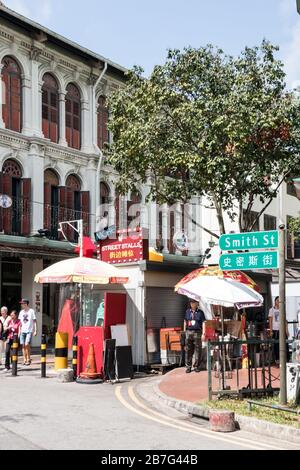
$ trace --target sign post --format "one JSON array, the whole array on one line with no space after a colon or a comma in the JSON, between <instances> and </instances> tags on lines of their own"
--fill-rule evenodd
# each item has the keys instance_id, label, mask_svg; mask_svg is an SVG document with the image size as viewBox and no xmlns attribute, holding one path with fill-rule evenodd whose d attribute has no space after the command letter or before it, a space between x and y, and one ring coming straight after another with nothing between
<instances>
[{"instance_id":1,"label":"sign post","mask_svg":"<svg viewBox=\"0 0 300 470\"><path fill-rule=\"evenodd\" d=\"M286 233L285 226L281 224L279 232L279 301L280 323L279 341L280 355L280 405L287 405L287 394L286 371L286 365L287 361L286 352L286 306L285 265L285 239Z\"/></svg>"}]
</instances>

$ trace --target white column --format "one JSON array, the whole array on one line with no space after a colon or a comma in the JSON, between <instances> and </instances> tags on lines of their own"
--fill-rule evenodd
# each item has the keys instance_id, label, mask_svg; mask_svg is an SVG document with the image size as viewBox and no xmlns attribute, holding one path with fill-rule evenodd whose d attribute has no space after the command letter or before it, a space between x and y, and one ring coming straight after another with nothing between
<instances>
[{"instance_id":1,"label":"white column","mask_svg":"<svg viewBox=\"0 0 300 470\"><path fill-rule=\"evenodd\" d=\"M175 226L175 234L182 231L182 219L181 208L181 204L178 203L174 205ZM182 252L176 248L175 254L178 255L182 255Z\"/></svg>"},{"instance_id":2,"label":"white column","mask_svg":"<svg viewBox=\"0 0 300 470\"><path fill-rule=\"evenodd\" d=\"M31 109L31 95L32 91L31 82L30 78L23 76L22 79L22 89L23 111L22 115L23 123L22 132L24 135L31 136L32 134L32 125L31 120L32 116Z\"/></svg>"},{"instance_id":3,"label":"white column","mask_svg":"<svg viewBox=\"0 0 300 470\"><path fill-rule=\"evenodd\" d=\"M169 233L167 233L171 230L168 230L169 223L168 216L169 209L167 204L164 204L162 208L162 233L163 249L163 253L169 253L168 245Z\"/></svg>"},{"instance_id":4,"label":"white column","mask_svg":"<svg viewBox=\"0 0 300 470\"><path fill-rule=\"evenodd\" d=\"M200 227L192 222L192 218L197 224L201 224L201 209L200 202L199 198L193 198L190 203L185 206L185 211L187 211L188 215L187 229L189 242L189 256L199 256L201 253L201 231Z\"/></svg>"},{"instance_id":5,"label":"white column","mask_svg":"<svg viewBox=\"0 0 300 470\"><path fill-rule=\"evenodd\" d=\"M82 100L81 103L81 113L82 118L81 129L81 151L83 152L90 153L94 153L91 136L90 113L90 109L88 101Z\"/></svg>"},{"instance_id":6,"label":"white column","mask_svg":"<svg viewBox=\"0 0 300 470\"><path fill-rule=\"evenodd\" d=\"M66 103L65 99L66 93L61 92L60 94L59 92L59 144L63 146L68 146L66 138L66 109L65 105Z\"/></svg>"},{"instance_id":7,"label":"white column","mask_svg":"<svg viewBox=\"0 0 300 470\"><path fill-rule=\"evenodd\" d=\"M27 298L30 302L29 306L35 310L37 321L37 331L38 333L36 337L33 337L32 346L37 347L41 345L42 323L43 293L43 285L34 283L34 278L36 274L43 270L43 260L41 259L32 260L28 259L22 259L22 298Z\"/></svg>"},{"instance_id":8,"label":"white column","mask_svg":"<svg viewBox=\"0 0 300 470\"><path fill-rule=\"evenodd\" d=\"M0 128L5 128L5 124L3 120L2 111L2 104L6 104L4 103L5 99L5 94L4 83L2 79L2 70L4 65L0 63Z\"/></svg>"},{"instance_id":9,"label":"white column","mask_svg":"<svg viewBox=\"0 0 300 470\"><path fill-rule=\"evenodd\" d=\"M31 177L32 186L31 189L32 210L31 217L31 232L33 235L37 233L38 230L44 228L44 208L43 204L44 198L44 160L43 156L40 151L40 148L38 144L31 144L30 149L28 155L28 165L31 170L28 176Z\"/></svg>"},{"instance_id":10,"label":"white column","mask_svg":"<svg viewBox=\"0 0 300 470\"><path fill-rule=\"evenodd\" d=\"M32 135L39 137L43 137L42 128L42 82L39 82L39 62L33 58L31 61L31 76L32 80L31 97L31 117Z\"/></svg>"},{"instance_id":11,"label":"white column","mask_svg":"<svg viewBox=\"0 0 300 470\"><path fill-rule=\"evenodd\" d=\"M148 213L149 215L148 219L149 227L149 247L156 247L157 243L157 239L159 238L158 227L158 206L156 202L150 202L149 205Z\"/></svg>"},{"instance_id":12,"label":"white column","mask_svg":"<svg viewBox=\"0 0 300 470\"><path fill-rule=\"evenodd\" d=\"M97 207L100 203L95 200L95 193L94 189L96 182L96 171L95 166L93 161L89 161L86 171L85 186L85 190L88 190L90 194L90 235L93 239L94 234L96 231L96 219Z\"/></svg>"}]
</instances>

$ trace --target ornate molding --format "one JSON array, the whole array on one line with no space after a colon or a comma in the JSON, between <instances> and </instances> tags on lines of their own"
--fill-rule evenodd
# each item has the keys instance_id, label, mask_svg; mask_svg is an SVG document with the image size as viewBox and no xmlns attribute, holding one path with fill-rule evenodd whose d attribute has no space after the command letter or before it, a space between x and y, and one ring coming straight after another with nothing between
<instances>
[{"instance_id":1,"label":"ornate molding","mask_svg":"<svg viewBox=\"0 0 300 470\"><path fill-rule=\"evenodd\" d=\"M29 52L30 60L34 61L38 61L40 56L42 52L40 49L35 46L31 46L30 53Z\"/></svg>"}]
</instances>

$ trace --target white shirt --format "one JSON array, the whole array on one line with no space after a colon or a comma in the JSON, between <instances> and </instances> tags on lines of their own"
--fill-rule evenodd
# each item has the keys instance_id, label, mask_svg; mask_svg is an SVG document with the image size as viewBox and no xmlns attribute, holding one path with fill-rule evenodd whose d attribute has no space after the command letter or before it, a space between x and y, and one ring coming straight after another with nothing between
<instances>
[{"instance_id":1,"label":"white shirt","mask_svg":"<svg viewBox=\"0 0 300 470\"><path fill-rule=\"evenodd\" d=\"M270 317L273 319L272 324L272 330L275 331L279 331L280 329L280 319L279 319L280 314L279 309L277 309L274 307L272 307L269 311L269 319Z\"/></svg>"},{"instance_id":2,"label":"white shirt","mask_svg":"<svg viewBox=\"0 0 300 470\"><path fill-rule=\"evenodd\" d=\"M21 328L21 333L33 333L34 321L36 318L35 313L33 309L29 309L28 311L22 310L19 314L19 321L20 319L22 325Z\"/></svg>"}]
</instances>

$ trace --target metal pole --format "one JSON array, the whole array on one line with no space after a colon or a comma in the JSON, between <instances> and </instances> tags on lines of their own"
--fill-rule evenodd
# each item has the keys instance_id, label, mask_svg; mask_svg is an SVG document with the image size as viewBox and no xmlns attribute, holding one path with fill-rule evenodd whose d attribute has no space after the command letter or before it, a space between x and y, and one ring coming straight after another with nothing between
<instances>
[{"instance_id":1,"label":"metal pole","mask_svg":"<svg viewBox=\"0 0 300 470\"><path fill-rule=\"evenodd\" d=\"M41 378L46 378L46 347L47 349L46 335L42 335L41 346Z\"/></svg>"},{"instance_id":2,"label":"metal pole","mask_svg":"<svg viewBox=\"0 0 300 470\"><path fill-rule=\"evenodd\" d=\"M285 274L285 240L286 234L285 225L281 224L279 228L279 293L280 329L279 337L280 355L280 405L287 405L287 395L286 372L286 304L286 297Z\"/></svg>"},{"instance_id":3,"label":"metal pole","mask_svg":"<svg viewBox=\"0 0 300 470\"><path fill-rule=\"evenodd\" d=\"M211 351L211 344L209 340L208 339L207 346L207 359L208 377L208 396L210 402L212 399L212 370Z\"/></svg>"},{"instance_id":4,"label":"metal pole","mask_svg":"<svg viewBox=\"0 0 300 470\"><path fill-rule=\"evenodd\" d=\"M18 339L18 335L16 334L13 335L12 355L12 376L17 376L18 354L18 346L19 348Z\"/></svg>"}]
</instances>

